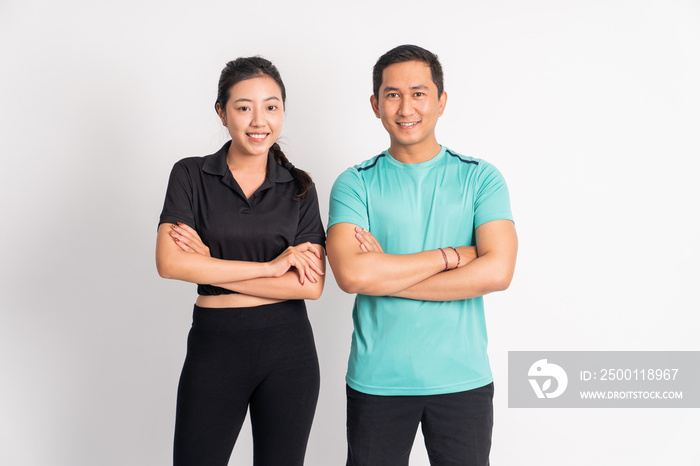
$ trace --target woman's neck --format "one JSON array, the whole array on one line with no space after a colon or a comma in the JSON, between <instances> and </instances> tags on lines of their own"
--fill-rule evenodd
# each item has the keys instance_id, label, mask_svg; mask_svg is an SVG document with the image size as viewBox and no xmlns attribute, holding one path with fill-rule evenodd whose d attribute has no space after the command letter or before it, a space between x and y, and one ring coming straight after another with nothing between
<instances>
[{"instance_id":1,"label":"woman's neck","mask_svg":"<svg viewBox=\"0 0 700 466\"><path fill-rule=\"evenodd\" d=\"M236 181L247 198L250 198L263 183L266 177L267 171L267 155L248 155L232 154L230 151L227 155L227 163L230 171Z\"/></svg>"},{"instance_id":2,"label":"woman's neck","mask_svg":"<svg viewBox=\"0 0 700 466\"><path fill-rule=\"evenodd\" d=\"M238 171L250 173L266 173L267 169L267 154L252 155L246 154L239 154L229 150L227 157L227 163L231 171Z\"/></svg>"}]
</instances>

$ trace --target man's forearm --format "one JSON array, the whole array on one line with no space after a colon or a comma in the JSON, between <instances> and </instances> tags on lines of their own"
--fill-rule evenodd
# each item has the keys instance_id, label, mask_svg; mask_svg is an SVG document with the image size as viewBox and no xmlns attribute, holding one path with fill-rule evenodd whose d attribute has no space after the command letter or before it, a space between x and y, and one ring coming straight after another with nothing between
<instances>
[{"instance_id":1,"label":"man's forearm","mask_svg":"<svg viewBox=\"0 0 700 466\"><path fill-rule=\"evenodd\" d=\"M421 282L391 295L398 297L417 300L432 301L451 301L467 299L485 295L492 292L505 290L509 285L513 275L512 270L496 258L487 254L476 259L463 267L435 275Z\"/></svg>"},{"instance_id":2,"label":"man's forearm","mask_svg":"<svg viewBox=\"0 0 700 466\"><path fill-rule=\"evenodd\" d=\"M467 299L485 295L492 292L505 290L510 285L514 272L518 245L517 236L512 220L497 220L483 224L476 229L477 257L463 267L431 277L422 282L392 295L410 299L432 301L447 301Z\"/></svg>"},{"instance_id":3,"label":"man's forearm","mask_svg":"<svg viewBox=\"0 0 700 466\"><path fill-rule=\"evenodd\" d=\"M351 259L347 258L340 263L336 263L329 246L328 251L329 262L333 268L336 281L341 288L348 293L355 293L380 296L393 294L423 281L444 270L444 263L440 252L436 250L404 255L397 255L373 252L354 255Z\"/></svg>"},{"instance_id":4,"label":"man's forearm","mask_svg":"<svg viewBox=\"0 0 700 466\"><path fill-rule=\"evenodd\" d=\"M437 250L424 251L413 254L389 254L382 252L364 252L355 238L355 225L347 223L341 223L332 226L328 231L327 246L328 259L339 287L348 293L357 293L369 295L391 295L423 281L445 269L445 262L441 252Z\"/></svg>"}]
</instances>

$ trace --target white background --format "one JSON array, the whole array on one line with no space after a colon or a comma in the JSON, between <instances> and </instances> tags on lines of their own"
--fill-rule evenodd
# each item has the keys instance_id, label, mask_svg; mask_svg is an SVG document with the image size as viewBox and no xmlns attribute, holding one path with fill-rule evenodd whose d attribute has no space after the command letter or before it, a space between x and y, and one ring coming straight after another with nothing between
<instances>
[{"instance_id":1,"label":"white background","mask_svg":"<svg viewBox=\"0 0 700 466\"><path fill-rule=\"evenodd\" d=\"M342 170L387 148L388 136L370 111L371 67L381 54L400 43L416 43L438 53L444 66L449 104L438 126L438 141L461 153L487 159L501 170L509 184L520 244L516 276L509 290L486 298L492 364L496 383L493 465L698 465L697 439L700 409L508 409L507 404L507 352L518 350L699 350L697 297L700 225L698 172L700 109L700 3L694 0L421 2L357 1L338 6L329 1L195 1L1 1L0 6L0 429L0 465L164 465L170 463L176 391L195 294L195 285L159 279L153 262L156 228L171 165L182 157L214 153L227 138L213 110L218 75L226 60L259 53L278 65L289 91L282 146L296 165L309 170L316 180L325 222L331 183ZM322 389L307 455L308 466L345 464L344 375L351 334L351 296L341 293L330 274L322 299L308 303L321 363ZM251 464L250 429L242 432L230 464ZM428 465L419 435L411 465Z\"/></svg>"}]
</instances>

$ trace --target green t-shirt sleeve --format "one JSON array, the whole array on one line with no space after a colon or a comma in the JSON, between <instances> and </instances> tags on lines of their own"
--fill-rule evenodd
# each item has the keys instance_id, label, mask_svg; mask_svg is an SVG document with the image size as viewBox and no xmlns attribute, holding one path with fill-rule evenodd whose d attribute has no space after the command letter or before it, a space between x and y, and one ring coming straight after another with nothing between
<instances>
[{"instance_id":1,"label":"green t-shirt sleeve","mask_svg":"<svg viewBox=\"0 0 700 466\"><path fill-rule=\"evenodd\" d=\"M474 207L474 228L491 221L504 219L513 220L509 198L509 193L505 180L500 172L492 165L481 160L477 183Z\"/></svg>"},{"instance_id":2,"label":"green t-shirt sleeve","mask_svg":"<svg viewBox=\"0 0 700 466\"><path fill-rule=\"evenodd\" d=\"M338 176L331 190L329 205L329 215L328 228L337 223L351 223L359 226L363 228L369 228L366 191L364 183L358 171L354 168L349 168Z\"/></svg>"}]
</instances>

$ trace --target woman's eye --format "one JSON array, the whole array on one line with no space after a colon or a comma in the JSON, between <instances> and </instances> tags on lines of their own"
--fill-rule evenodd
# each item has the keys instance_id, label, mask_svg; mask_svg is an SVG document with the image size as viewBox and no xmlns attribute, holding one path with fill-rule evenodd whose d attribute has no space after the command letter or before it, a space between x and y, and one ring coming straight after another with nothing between
<instances>
[{"instance_id":1,"label":"woman's eye","mask_svg":"<svg viewBox=\"0 0 700 466\"><path fill-rule=\"evenodd\" d=\"M249 109L249 107L243 106L238 108L239 111L248 111Z\"/></svg>"},{"instance_id":2,"label":"woman's eye","mask_svg":"<svg viewBox=\"0 0 700 466\"><path fill-rule=\"evenodd\" d=\"M272 105L270 106L268 106L268 110L271 111L273 111L277 109L279 107Z\"/></svg>"}]
</instances>

